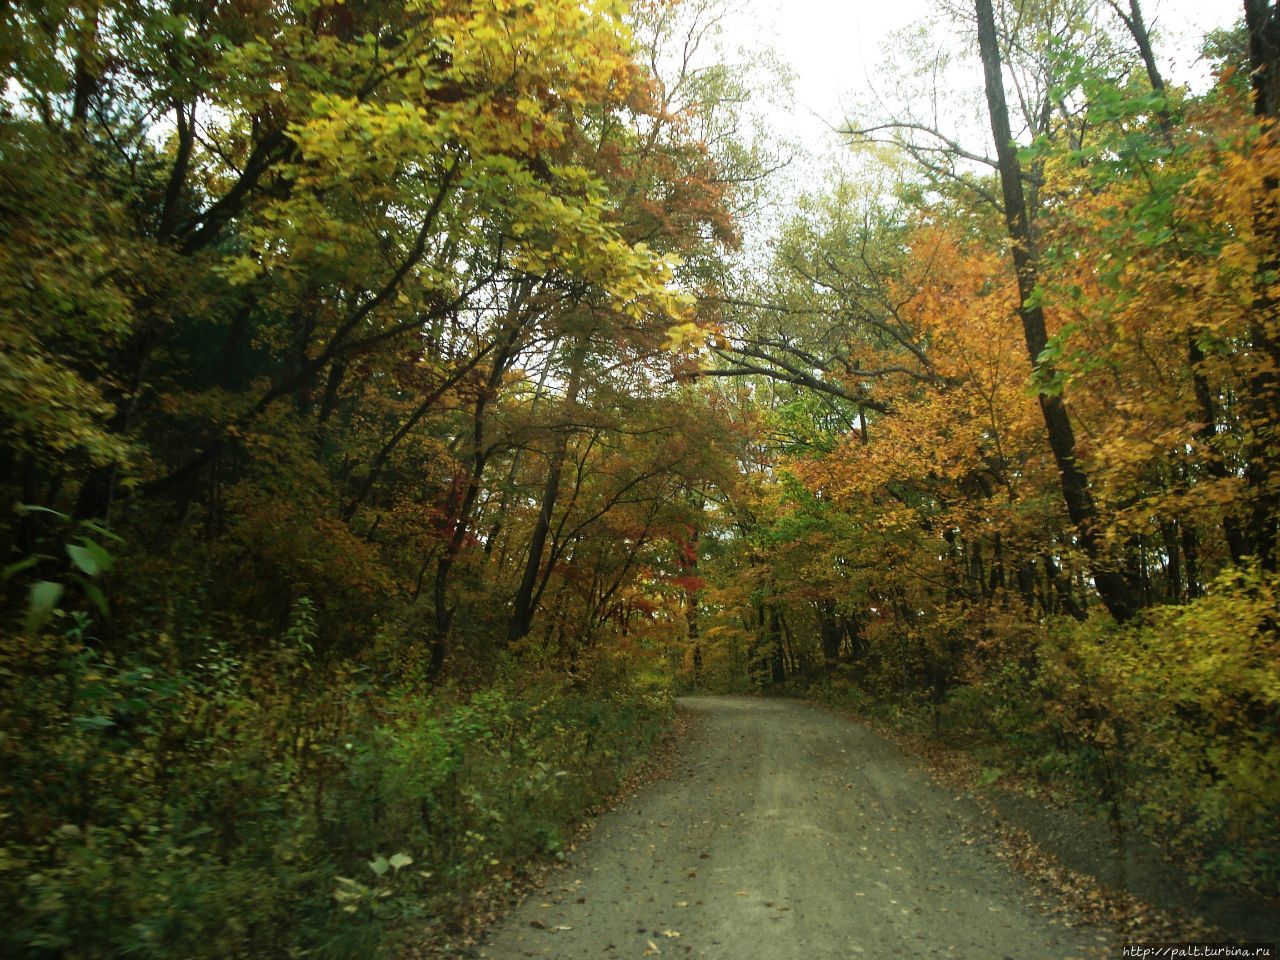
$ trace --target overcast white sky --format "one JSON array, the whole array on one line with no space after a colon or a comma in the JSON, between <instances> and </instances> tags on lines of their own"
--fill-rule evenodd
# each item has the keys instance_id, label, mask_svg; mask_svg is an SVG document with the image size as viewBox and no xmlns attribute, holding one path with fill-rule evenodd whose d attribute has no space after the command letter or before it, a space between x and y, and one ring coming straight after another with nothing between
<instances>
[{"instance_id":1,"label":"overcast white sky","mask_svg":"<svg viewBox=\"0 0 1280 960\"><path fill-rule=\"evenodd\" d=\"M874 87L883 91L894 83L893 76L877 71L885 58L890 33L939 15L928 0L739 0L733 13L725 20L722 42L729 51L738 46L748 51L774 50L794 73L794 103L770 113L777 126L814 148L825 142L827 151L837 148L838 140L829 128L842 122L850 105ZM1200 38L1210 29L1228 26L1243 14L1240 0L1144 0L1143 11L1168 78L1185 82L1208 75L1195 61Z\"/></svg>"}]
</instances>

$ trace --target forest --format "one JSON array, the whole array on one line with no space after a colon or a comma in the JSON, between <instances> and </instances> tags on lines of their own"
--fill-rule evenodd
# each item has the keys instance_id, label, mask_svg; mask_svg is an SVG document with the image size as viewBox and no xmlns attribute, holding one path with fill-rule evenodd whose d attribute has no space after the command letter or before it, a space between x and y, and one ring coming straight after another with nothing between
<instances>
[{"instance_id":1,"label":"forest","mask_svg":"<svg viewBox=\"0 0 1280 960\"><path fill-rule=\"evenodd\" d=\"M1280 882L1280 10L1268 0L1244 0L1236 26L1198 39L1212 78L1197 87L1164 75L1160 35L1137 0L940 0L934 27L982 84L966 140L944 126L928 44L900 52L902 98L843 123L843 160L792 197L779 186L790 152L751 112L770 67L749 68L716 48L717 0L15 0L0 6L0 566L0 954L41 959L397 956L414 939L445 937L476 890L515 882L530 859L561 856L583 814L609 797L669 726L682 692L783 693L855 707L977 752L989 772L1060 789L1174 854L1203 886L1276 898Z\"/></svg>"}]
</instances>

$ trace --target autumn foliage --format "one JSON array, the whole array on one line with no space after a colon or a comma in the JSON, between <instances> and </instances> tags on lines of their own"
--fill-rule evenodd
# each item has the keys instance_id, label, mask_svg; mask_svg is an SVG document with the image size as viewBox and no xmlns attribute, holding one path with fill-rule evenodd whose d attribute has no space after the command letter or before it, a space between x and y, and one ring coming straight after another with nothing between
<instances>
[{"instance_id":1,"label":"autumn foliage","mask_svg":"<svg viewBox=\"0 0 1280 960\"><path fill-rule=\"evenodd\" d=\"M790 678L835 697L888 705L987 754L990 764L1073 793L1112 822L1155 838L1193 864L1197 880L1275 893L1280 864L1273 856L1280 706L1276 696L1278 517L1276 239L1277 140L1274 117L1259 115L1234 61L1220 59L1215 85L1201 96L1150 86L1133 51L1131 74L1093 68L1130 38L1099 27L1070 48L1048 44L1033 63L1035 82L1060 102L1028 121L1031 135L1016 156L1027 191L1035 288L1023 299L1012 253L995 178L941 173L936 140L918 146L919 123L898 125L898 154L869 145L863 166L805 201L775 243L769 276L752 278L719 359L751 369L758 387L754 483L740 488L730 513L742 532L707 577L715 614L703 631L703 674L729 688ZM1073 441L1069 461L1093 517L1078 521L1047 405L1065 410ZM1047 343L1029 356L1024 314L1034 308L1043 318ZM1028 49L1002 33L998 47L1017 70Z\"/></svg>"},{"instance_id":2,"label":"autumn foliage","mask_svg":"<svg viewBox=\"0 0 1280 960\"><path fill-rule=\"evenodd\" d=\"M694 135L724 98L692 75L678 101L655 70L681 21L677 5L561 2L16 4L0 15L6 97L0 111L1 455L6 612L1 658L1 953L33 957L372 956L400 936L459 920L475 887L506 881L527 856L558 852L571 822L610 790L669 714L663 644L684 627L674 554L694 527L693 489L730 475L715 464L726 431L707 399L674 378L668 331L689 323L708 267L736 244L726 156Z\"/></svg>"},{"instance_id":3,"label":"autumn foliage","mask_svg":"<svg viewBox=\"0 0 1280 960\"><path fill-rule=\"evenodd\" d=\"M898 120L855 130L849 167L793 204L763 248L737 253L772 163L741 117L745 80L695 58L712 3L413 0L19 3L0 10L5 96L0 108L0 544L6 605L0 647L0 950L25 957L370 957L414 935L447 942L475 889L514 881L524 858L560 852L572 821L608 793L669 717L672 689L806 688L913 716L1178 851L1203 882L1276 892L1280 767L1280 580L1280 136L1259 29L1280 33L1280 18L1211 39L1214 85L1198 93L1162 81L1138 12L1087 5L975 2L989 117L1028 108L991 157ZM995 88L1017 73L1021 99ZM950 24L972 46L971 21Z\"/></svg>"}]
</instances>

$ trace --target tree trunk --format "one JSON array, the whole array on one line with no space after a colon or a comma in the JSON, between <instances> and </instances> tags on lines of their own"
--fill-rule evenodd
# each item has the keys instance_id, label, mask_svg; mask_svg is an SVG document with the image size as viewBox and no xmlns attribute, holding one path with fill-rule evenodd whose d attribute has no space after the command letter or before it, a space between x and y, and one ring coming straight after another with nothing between
<instances>
[{"instance_id":1,"label":"tree trunk","mask_svg":"<svg viewBox=\"0 0 1280 960\"><path fill-rule=\"evenodd\" d=\"M818 602L819 625L824 664L829 668L834 667L838 661L843 635L842 625L836 615L834 602L830 600L823 600Z\"/></svg>"},{"instance_id":2,"label":"tree trunk","mask_svg":"<svg viewBox=\"0 0 1280 960\"><path fill-rule=\"evenodd\" d=\"M991 0L975 0L979 42L992 132L995 140L1002 190L1006 227L1011 243L1020 299L1018 310L1030 359L1042 382L1054 380L1052 365L1040 359L1048 341L1044 314L1036 298L1038 279L1036 252L1023 191L1020 166L1010 128L1004 89L1001 59ZM1104 605L1117 621L1126 622L1139 608L1130 585L1120 572L1105 567L1097 527L1097 512L1085 475L1076 460L1074 431L1063 397L1040 388L1038 400L1059 475L1067 513L1090 560L1095 585Z\"/></svg>"},{"instance_id":3,"label":"tree trunk","mask_svg":"<svg viewBox=\"0 0 1280 960\"><path fill-rule=\"evenodd\" d=\"M1246 404L1248 443L1245 477L1250 502L1248 528L1251 550L1266 570L1275 571L1280 564L1280 436L1277 409L1280 404L1280 346L1276 332L1280 303L1273 293L1275 277L1280 270L1280 181L1270 175L1263 180L1262 191L1254 206L1254 228L1262 248L1256 270L1249 332L1252 369ZM1268 0L1245 0L1245 18L1248 31L1255 115L1264 121L1269 136L1276 136L1275 122L1280 116L1280 10Z\"/></svg>"},{"instance_id":4,"label":"tree trunk","mask_svg":"<svg viewBox=\"0 0 1280 960\"><path fill-rule=\"evenodd\" d=\"M774 607L770 610L769 628L771 679L774 684L782 684L786 678L785 654L781 616L778 608Z\"/></svg>"},{"instance_id":5,"label":"tree trunk","mask_svg":"<svg viewBox=\"0 0 1280 960\"><path fill-rule=\"evenodd\" d=\"M1166 521L1160 525L1164 548L1167 558L1165 573L1166 577L1166 599L1170 602L1176 602L1182 597L1182 570L1180 550L1176 524L1172 521Z\"/></svg>"},{"instance_id":6,"label":"tree trunk","mask_svg":"<svg viewBox=\"0 0 1280 960\"><path fill-rule=\"evenodd\" d=\"M503 532L506 515L510 505L510 499L514 490L523 456L527 448L521 446L515 450L501 493L499 504L485 541L484 551L487 557L492 556L498 541ZM550 372L551 365L549 361L543 365L529 408L530 419L535 416L545 396L547 380ZM554 355L559 343L559 335L552 342L549 352ZM505 549L499 552L499 565L505 562Z\"/></svg>"},{"instance_id":7,"label":"tree trunk","mask_svg":"<svg viewBox=\"0 0 1280 960\"><path fill-rule=\"evenodd\" d=\"M697 589L685 589L685 613L687 636L692 655L693 678L695 686L700 683L702 667L702 655L700 639L699 598ZM700 533L696 523L692 529L686 549L678 557L678 563L684 575L690 577L696 577L699 569L699 553ZM705 505L702 495L698 493L695 497L695 505L700 515Z\"/></svg>"},{"instance_id":8,"label":"tree trunk","mask_svg":"<svg viewBox=\"0 0 1280 960\"><path fill-rule=\"evenodd\" d=\"M531 629L535 606L535 594L552 517L558 496L564 461L568 446L568 430L557 435L550 456L549 469L539 511L526 555L525 569L515 599L507 634L507 643L513 642L525 636ZM571 352L565 399L566 409L576 403L581 383L581 376L586 357L587 345L584 339L576 344Z\"/></svg>"},{"instance_id":9,"label":"tree trunk","mask_svg":"<svg viewBox=\"0 0 1280 960\"><path fill-rule=\"evenodd\" d=\"M429 639L430 653L428 676L435 679L443 668L454 612L448 601L448 587L450 574L469 532L471 516L480 492L482 478L489 456L485 438L485 415L488 403L496 394L515 349L519 332L512 330L495 356L489 375L478 393L474 408L472 434L472 465L466 486L454 515L454 520L448 541L437 563L433 587L434 609L434 628Z\"/></svg>"}]
</instances>

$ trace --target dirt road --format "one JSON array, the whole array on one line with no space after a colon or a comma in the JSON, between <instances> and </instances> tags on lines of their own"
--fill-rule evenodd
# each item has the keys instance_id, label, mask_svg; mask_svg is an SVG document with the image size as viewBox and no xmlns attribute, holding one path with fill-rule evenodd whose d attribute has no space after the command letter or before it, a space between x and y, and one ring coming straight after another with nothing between
<instances>
[{"instance_id":1,"label":"dirt road","mask_svg":"<svg viewBox=\"0 0 1280 960\"><path fill-rule=\"evenodd\" d=\"M571 960L654 957L738 960L834 960L944 957L968 960L1059 960L1087 956L1100 945L1101 931L1091 928L1066 929L1032 907L1027 883L996 860L974 828L982 814L914 769L892 745L857 725L797 702L740 698L694 698L683 703L700 716L700 731L687 746L671 778L650 785L600 820L591 838L574 852L570 866L516 909L491 933L479 956L496 960L543 956Z\"/></svg>"}]
</instances>

